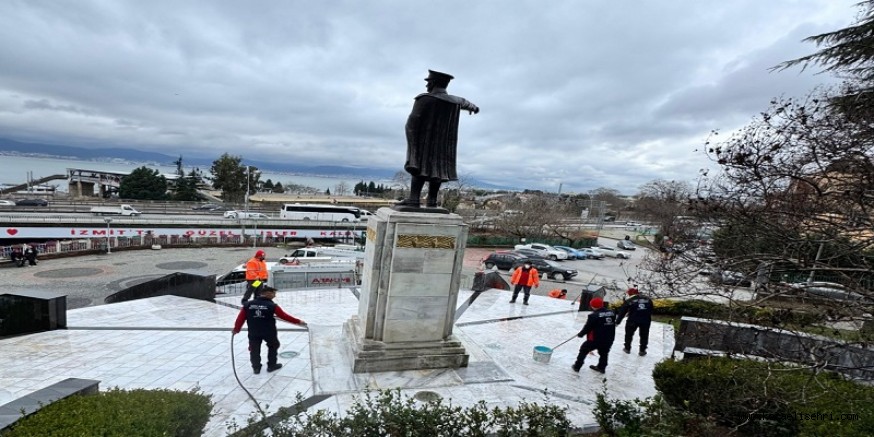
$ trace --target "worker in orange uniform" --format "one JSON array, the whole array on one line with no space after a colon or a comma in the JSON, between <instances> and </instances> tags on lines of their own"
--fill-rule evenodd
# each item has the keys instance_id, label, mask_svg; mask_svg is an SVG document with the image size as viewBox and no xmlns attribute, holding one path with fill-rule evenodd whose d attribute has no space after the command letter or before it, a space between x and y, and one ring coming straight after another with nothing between
<instances>
[{"instance_id":1,"label":"worker in orange uniform","mask_svg":"<svg viewBox=\"0 0 874 437\"><path fill-rule=\"evenodd\" d=\"M258 290L262 283L266 283L268 278L268 271L265 259L266 255L263 250L257 250L253 258L246 262L246 275L247 287L241 302L244 306L254 292L256 298L258 295Z\"/></svg>"},{"instance_id":2,"label":"worker in orange uniform","mask_svg":"<svg viewBox=\"0 0 874 437\"><path fill-rule=\"evenodd\" d=\"M549 297L560 299L566 299L567 291L566 289L552 289L548 294Z\"/></svg>"},{"instance_id":3,"label":"worker in orange uniform","mask_svg":"<svg viewBox=\"0 0 874 437\"><path fill-rule=\"evenodd\" d=\"M523 304L528 305L531 287L539 288L540 273L530 264L532 263L526 261L523 265L515 270L512 276L511 281L515 286L510 303L515 303L519 293L524 290L524 297Z\"/></svg>"}]
</instances>

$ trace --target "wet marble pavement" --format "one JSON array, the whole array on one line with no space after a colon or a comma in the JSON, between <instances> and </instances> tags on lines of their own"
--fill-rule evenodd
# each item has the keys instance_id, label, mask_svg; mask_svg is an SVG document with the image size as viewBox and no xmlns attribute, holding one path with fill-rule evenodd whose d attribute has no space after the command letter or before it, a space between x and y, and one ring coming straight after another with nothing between
<instances>
[{"instance_id":1,"label":"wet marble pavement","mask_svg":"<svg viewBox=\"0 0 874 437\"><path fill-rule=\"evenodd\" d=\"M68 329L0 340L0 405L69 377L101 380L100 388L165 388L186 390L196 388L212 396L215 407L205 435L226 435L229 423L244 424L256 408L234 379L234 371L269 414L297 402L298 396L315 404L309 408L343 413L364 389L396 388L411 397L427 390L464 407L483 400L489 408L514 405L521 401L556 404L568 408L568 416L576 427L591 427L595 422L592 409L597 391L606 390L611 397L626 399L655 395L652 374L653 365L671 354L674 333L669 325L654 323L650 333L649 355L623 354L619 331L605 376L585 368L578 374L570 369L582 339L576 338L555 350L548 364L533 360L533 347L540 345L552 347L574 336L581 328L588 312L579 312L567 301L532 295L529 306L508 303L509 292L494 290L477 293L462 289L458 298L464 313L458 314L454 332L471 357L468 368L352 374L347 340L341 327L359 308L355 290L342 288L281 291L275 301L287 312L308 322L310 330L279 321L280 361L285 366L277 372L254 375L249 364L245 332L232 338L230 331L238 311L240 296L218 297L216 303L166 296L67 311ZM590 356L586 364L595 364L597 356Z\"/></svg>"}]
</instances>

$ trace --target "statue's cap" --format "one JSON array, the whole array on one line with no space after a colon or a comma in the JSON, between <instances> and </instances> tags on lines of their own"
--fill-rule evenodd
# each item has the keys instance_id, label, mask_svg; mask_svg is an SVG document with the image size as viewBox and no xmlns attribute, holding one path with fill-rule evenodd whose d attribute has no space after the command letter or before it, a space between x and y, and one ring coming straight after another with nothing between
<instances>
[{"instance_id":1,"label":"statue's cap","mask_svg":"<svg viewBox=\"0 0 874 437\"><path fill-rule=\"evenodd\" d=\"M445 73L439 72L433 70L429 70L429 76L424 80L428 81L443 82L448 84L450 80L454 79L453 76Z\"/></svg>"}]
</instances>

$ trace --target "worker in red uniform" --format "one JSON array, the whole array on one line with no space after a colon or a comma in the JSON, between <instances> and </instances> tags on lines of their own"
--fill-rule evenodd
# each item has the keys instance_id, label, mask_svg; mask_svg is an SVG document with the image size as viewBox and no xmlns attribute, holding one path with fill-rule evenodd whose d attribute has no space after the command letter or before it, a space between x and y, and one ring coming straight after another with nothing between
<instances>
[{"instance_id":1,"label":"worker in red uniform","mask_svg":"<svg viewBox=\"0 0 874 437\"><path fill-rule=\"evenodd\" d=\"M266 253L262 250L257 250L254 256L246 264L246 277L247 287L241 302L244 305L250 298L253 294L253 292L257 298L260 283L267 283L268 275L267 265L265 261ZM259 282L259 285L254 285L255 281Z\"/></svg>"},{"instance_id":2,"label":"worker in red uniform","mask_svg":"<svg viewBox=\"0 0 874 437\"><path fill-rule=\"evenodd\" d=\"M515 270L511 279L511 283L515 285L512 297L509 303L515 303L519 293L524 290L524 297L523 304L528 305L531 287L539 288L539 283L540 275L537 269L532 266L531 263L526 261L523 265Z\"/></svg>"},{"instance_id":3,"label":"worker in red uniform","mask_svg":"<svg viewBox=\"0 0 874 437\"><path fill-rule=\"evenodd\" d=\"M304 321L287 314L276 304L272 301L276 294L277 289L264 285L261 291L253 300L246 303L240 311L234 325L233 334L238 334L241 330L243 324L247 323L251 366L255 374L259 374L261 370L261 345L262 341L266 343L268 349L267 372L272 372L282 367L277 361L277 354L280 343L278 339L275 316L292 323L306 327L308 325Z\"/></svg>"}]
</instances>

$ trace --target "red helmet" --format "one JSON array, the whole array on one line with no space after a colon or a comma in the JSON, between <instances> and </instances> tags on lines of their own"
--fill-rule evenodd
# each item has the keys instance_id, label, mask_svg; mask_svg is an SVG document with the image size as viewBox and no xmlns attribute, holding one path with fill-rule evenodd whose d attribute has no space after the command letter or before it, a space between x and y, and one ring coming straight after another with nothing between
<instances>
[{"instance_id":1,"label":"red helmet","mask_svg":"<svg viewBox=\"0 0 874 437\"><path fill-rule=\"evenodd\" d=\"M264 258L266 255L264 251L262 250L257 250L255 254L255 257L258 258Z\"/></svg>"},{"instance_id":2,"label":"red helmet","mask_svg":"<svg viewBox=\"0 0 874 437\"><path fill-rule=\"evenodd\" d=\"M596 297L590 301L590 307L594 309L599 309L603 307L604 303L603 304L603 299L599 297Z\"/></svg>"}]
</instances>

